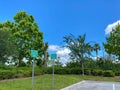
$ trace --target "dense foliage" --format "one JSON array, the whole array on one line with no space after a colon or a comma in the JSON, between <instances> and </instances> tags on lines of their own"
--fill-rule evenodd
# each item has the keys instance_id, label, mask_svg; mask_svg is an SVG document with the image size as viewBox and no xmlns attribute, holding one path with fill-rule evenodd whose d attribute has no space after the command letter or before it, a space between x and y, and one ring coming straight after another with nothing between
<instances>
[{"instance_id":1,"label":"dense foliage","mask_svg":"<svg viewBox=\"0 0 120 90\"><path fill-rule=\"evenodd\" d=\"M113 29L110 33L110 35L106 37L106 42L104 43L103 44L106 52L110 55L115 55L120 61L120 50L119 52L120 48L120 24L118 24L115 29L113 27Z\"/></svg>"},{"instance_id":2,"label":"dense foliage","mask_svg":"<svg viewBox=\"0 0 120 90\"><path fill-rule=\"evenodd\" d=\"M95 43L94 47L93 45L92 47L91 42L86 42L86 34L85 34L82 36L78 35L80 36L76 37L75 36L71 34L67 36L64 36L64 41L66 44L65 48L66 47L69 48L71 52L70 55L71 59L77 62L81 63L82 67L82 73L84 77L84 64L85 58L86 56L90 56L92 51L95 50L96 52L96 56L98 53L99 48L100 50L99 44Z\"/></svg>"},{"instance_id":3,"label":"dense foliage","mask_svg":"<svg viewBox=\"0 0 120 90\"><path fill-rule=\"evenodd\" d=\"M16 60L16 64L18 64L20 66L22 63L22 59L25 57L29 62L30 64L32 59L32 58L30 54L30 50L35 49L33 50L38 50L38 55L39 55L37 59L36 60L37 65L42 65L38 63L43 62L44 62L42 58L43 56L45 57L47 50L48 47L46 43L43 42L43 34L40 30L37 23L35 21L33 16L32 15L28 15L26 12L22 11L20 12L18 12L14 17L14 21L7 21L3 23L0 23L0 27L3 31L4 30L11 32L11 33L14 38L14 44L18 47L16 47L18 52L20 53L14 57L14 60ZM47 60L47 55L46 58ZM41 60L43 61L38 61Z\"/></svg>"},{"instance_id":4,"label":"dense foliage","mask_svg":"<svg viewBox=\"0 0 120 90\"><path fill-rule=\"evenodd\" d=\"M7 62L9 56L16 56L18 54L17 50L16 45L15 45L13 40L14 40L10 31L0 29L0 64L5 64L3 63Z\"/></svg>"},{"instance_id":5,"label":"dense foliage","mask_svg":"<svg viewBox=\"0 0 120 90\"><path fill-rule=\"evenodd\" d=\"M33 16L32 15L28 15L26 12L22 11L17 13L14 17L14 21L7 21L3 23L0 23L0 64L4 64L8 59L8 57L13 57L14 62L16 62L16 65L23 66L25 67L8 66L0 65L0 79L5 79L23 77L27 77L31 76L32 71L31 70L31 61L33 58L31 57L30 50L34 49L39 51L38 52L38 56L35 60L35 64L37 65L35 68L35 75L48 74L52 74L53 67L47 67L47 62L49 55L47 51L49 45L43 41L43 34L39 29L38 25L35 21ZM70 34L70 35L64 37L65 47L69 48L71 52L70 53L70 57L71 61L67 63L65 67L63 67L61 62L59 61L60 57L58 59L55 63L54 73L57 74L80 74L84 75L84 74L88 75L101 76L105 76L109 77L114 76L120 76L120 64L119 62L115 63L112 59L98 58L98 52L100 49L100 45L94 42L94 45L91 45L91 40L90 42L86 42L86 34L76 37L74 35ZM120 38L120 25L118 24L116 28L112 30L112 31L108 37L106 37L106 43L103 43L106 52L110 55L114 55L120 59ZM91 58L90 59L91 54L94 50L96 54L96 61ZM24 57L28 60L28 63L25 63L22 61ZM43 66L47 68L40 67L36 67L38 66Z\"/></svg>"}]
</instances>

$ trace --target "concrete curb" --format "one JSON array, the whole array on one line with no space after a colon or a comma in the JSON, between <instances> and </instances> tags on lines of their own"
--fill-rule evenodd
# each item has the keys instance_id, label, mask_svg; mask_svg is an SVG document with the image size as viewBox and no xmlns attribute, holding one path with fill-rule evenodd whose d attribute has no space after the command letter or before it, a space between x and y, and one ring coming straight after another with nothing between
<instances>
[{"instance_id":1,"label":"concrete curb","mask_svg":"<svg viewBox=\"0 0 120 90\"><path fill-rule=\"evenodd\" d=\"M76 86L80 84L85 82L85 80L82 80L82 81L71 85L62 89L59 90L70 90L71 87Z\"/></svg>"}]
</instances>

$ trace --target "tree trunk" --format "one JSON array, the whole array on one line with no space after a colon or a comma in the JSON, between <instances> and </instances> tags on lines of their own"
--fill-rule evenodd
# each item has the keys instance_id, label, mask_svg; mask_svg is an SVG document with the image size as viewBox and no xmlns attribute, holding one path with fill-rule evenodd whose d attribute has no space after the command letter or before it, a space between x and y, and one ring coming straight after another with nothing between
<instances>
[{"instance_id":1,"label":"tree trunk","mask_svg":"<svg viewBox=\"0 0 120 90\"><path fill-rule=\"evenodd\" d=\"M22 62L22 59L19 59L18 66L20 66Z\"/></svg>"},{"instance_id":2,"label":"tree trunk","mask_svg":"<svg viewBox=\"0 0 120 90\"><path fill-rule=\"evenodd\" d=\"M20 57L22 57L21 55L18 59L18 65L19 67L22 63L22 58Z\"/></svg>"},{"instance_id":3,"label":"tree trunk","mask_svg":"<svg viewBox=\"0 0 120 90\"><path fill-rule=\"evenodd\" d=\"M84 63L82 59L82 76L84 76Z\"/></svg>"},{"instance_id":4,"label":"tree trunk","mask_svg":"<svg viewBox=\"0 0 120 90\"><path fill-rule=\"evenodd\" d=\"M96 51L96 60L98 60L98 51Z\"/></svg>"},{"instance_id":5,"label":"tree trunk","mask_svg":"<svg viewBox=\"0 0 120 90\"><path fill-rule=\"evenodd\" d=\"M44 67L47 67L47 52L45 52L44 55Z\"/></svg>"}]
</instances>

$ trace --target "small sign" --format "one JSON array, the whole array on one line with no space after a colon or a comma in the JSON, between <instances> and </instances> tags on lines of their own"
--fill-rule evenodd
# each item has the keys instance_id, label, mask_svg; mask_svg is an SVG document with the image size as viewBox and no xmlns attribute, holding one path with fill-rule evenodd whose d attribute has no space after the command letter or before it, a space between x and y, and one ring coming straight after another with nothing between
<instances>
[{"instance_id":1,"label":"small sign","mask_svg":"<svg viewBox=\"0 0 120 90\"><path fill-rule=\"evenodd\" d=\"M31 50L31 56L35 58L36 57L38 56L38 51L36 50Z\"/></svg>"},{"instance_id":2,"label":"small sign","mask_svg":"<svg viewBox=\"0 0 120 90\"><path fill-rule=\"evenodd\" d=\"M51 60L55 60L57 58L57 54L51 54Z\"/></svg>"}]
</instances>

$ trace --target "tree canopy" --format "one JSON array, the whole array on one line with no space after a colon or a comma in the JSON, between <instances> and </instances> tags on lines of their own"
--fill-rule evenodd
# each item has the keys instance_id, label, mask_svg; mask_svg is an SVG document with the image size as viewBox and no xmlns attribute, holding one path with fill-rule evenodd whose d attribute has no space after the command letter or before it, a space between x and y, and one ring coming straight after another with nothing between
<instances>
[{"instance_id":1,"label":"tree canopy","mask_svg":"<svg viewBox=\"0 0 120 90\"><path fill-rule=\"evenodd\" d=\"M100 48L99 44L95 43L93 48L96 53L96 57L98 61L98 50L100 50Z\"/></svg>"},{"instance_id":2,"label":"tree canopy","mask_svg":"<svg viewBox=\"0 0 120 90\"><path fill-rule=\"evenodd\" d=\"M68 47L71 51L70 55L71 57L72 58L73 58L80 61L80 60L84 59L82 58L84 57L88 54L91 54L92 46L91 47L90 42L85 43L87 42L85 42L86 36L86 34L85 34L82 36L75 37L74 35L70 34L69 36L65 36L64 39L65 44L66 42L66 47Z\"/></svg>"},{"instance_id":3,"label":"tree canopy","mask_svg":"<svg viewBox=\"0 0 120 90\"><path fill-rule=\"evenodd\" d=\"M106 37L106 42L104 43L103 44L106 52L111 55L115 55L118 59L119 58L120 61L120 50L119 52L120 48L120 24L118 24L115 29L111 29L113 30L111 31L109 36Z\"/></svg>"},{"instance_id":4,"label":"tree canopy","mask_svg":"<svg viewBox=\"0 0 120 90\"><path fill-rule=\"evenodd\" d=\"M9 56L16 56L17 54L17 50L15 45L14 44L12 36L10 32L11 31L4 30L0 30L0 64L4 64L8 59Z\"/></svg>"},{"instance_id":5,"label":"tree canopy","mask_svg":"<svg viewBox=\"0 0 120 90\"><path fill-rule=\"evenodd\" d=\"M39 58L38 56L39 60L45 52L44 53L44 48L46 52L47 47L46 47L44 42L43 39L43 34L40 30L37 23L34 21L34 17L33 16L28 14L24 11L20 11L22 12L18 12L14 17L14 21L13 22L11 21L7 21L1 24L1 28L7 30L9 30L11 32L15 39L14 40L15 45L17 46L17 51L18 49L19 54L16 59L19 60L19 66L21 63L23 58L25 57L30 61L32 58L30 54L30 50L33 49L38 50L38 52Z\"/></svg>"},{"instance_id":6,"label":"tree canopy","mask_svg":"<svg viewBox=\"0 0 120 90\"><path fill-rule=\"evenodd\" d=\"M92 45L91 47L90 42L85 42L86 36L86 34L85 34L82 36L78 35L80 36L76 37L74 35L70 34L69 36L65 36L64 39L65 44L66 42L66 47L70 49L71 51L70 55L72 59L79 61L82 65L82 71L84 76L84 64L83 66L84 59L87 54L90 55L92 50Z\"/></svg>"}]
</instances>

